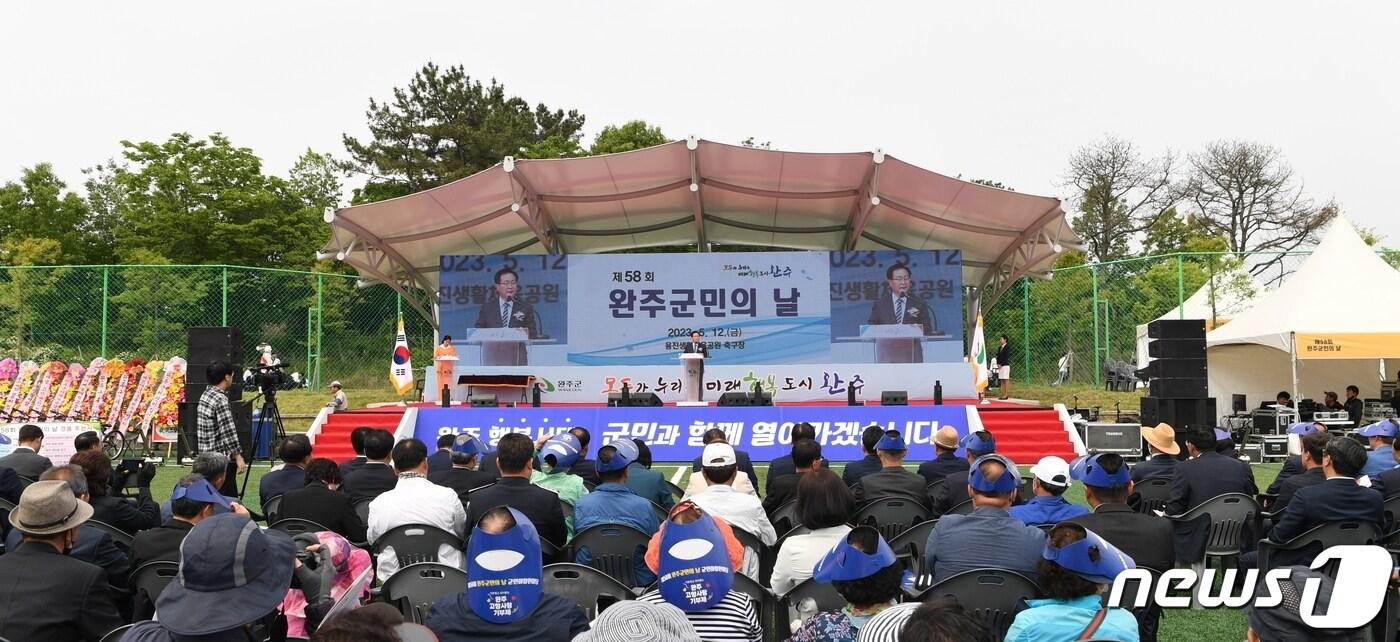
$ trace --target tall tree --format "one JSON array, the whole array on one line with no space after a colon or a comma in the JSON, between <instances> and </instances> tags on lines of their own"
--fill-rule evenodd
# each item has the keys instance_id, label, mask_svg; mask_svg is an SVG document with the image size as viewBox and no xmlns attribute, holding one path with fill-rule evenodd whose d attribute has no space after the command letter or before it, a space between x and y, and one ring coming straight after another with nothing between
<instances>
[{"instance_id":1,"label":"tall tree","mask_svg":"<svg viewBox=\"0 0 1400 642\"><path fill-rule=\"evenodd\" d=\"M44 238L54 240L58 245L57 250L42 258L42 262L53 265L104 262L110 255L110 248L100 236L94 233L92 218L87 204L81 196L67 189L67 185L55 174L49 163L40 163L35 166L23 169L19 182L9 182L0 187L0 239Z\"/></svg>"},{"instance_id":2,"label":"tall tree","mask_svg":"<svg viewBox=\"0 0 1400 642\"><path fill-rule=\"evenodd\" d=\"M349 171L363 173L370 178L364 187L356 191L355 202L370 202L426 189L470 175L498 163L506 156L543 157L547 154L568 155L576 151L585 117L575 110L552 110L541 103L532 108L525 99L508 95L504 86L492 78L488 86L471 79L460 65L442 68L431 62L415 73L406 88L394 88L392 100L382 102L371 98L367 115L371 138L364 142L347 134L342 139L351 158L344 166Z\"/></svg>"},{"instance_id":3,"label":"tall tree","mask_svg":"<svg viewBox=\"0 0 1400 642\"><path fill-rule=\"evenodd\" d=\"M1159 157L1147 157L1130 141L1110 135L1080 148L1070 157L1067 184L1075 189L1074 198L1079 214L1072 222L1072 228L1085 241L1091 259L1102 262L1122 258L1129 254L1131 243L1137 235L1149 227L1175 203L1177 195L1173 182L1177 164L1175 156L1170 151Z\"/></svg>"},{"instance_id":4,"label":"tall tree","mask_svg":"<svg viewBox=\"0 0 1400 642\"><path fill-rule=\"evenodd\" d=\"M633 120L620 125L610 125L603 127L594 140L589 150L589 155L597 155L630 151L663 144L670 142L659 127L650 126L643 120Z\"/></svg>"},{"instance_id":5,"label":"tall tree","mask_svg":"<svg viewBox=\"0 0 1400 642\"><path fill-rule=\"evenodd\" d=\"M1185 200L1193 209L1192 215L1214 234L1223 237L1227 250L1234 252L1287 252L1316 239L1317 232L1337 215L1340 206L1332 200L1319 206L1304 194L1302 184L1277 148L1257 142L1226 140L1209 143L1201 152L1190 155L1188 161L1190 174L1184 189ZM1269 260L1255 262L1250 270L1258 276L1283 259L1280 253Z\"/></svg>"},{"instance_id":6,"label":"tall tree","mask_svg":"<svg viewBox=\"0 0 1400 642\"><path fill-rule=\"evenodd\" d=\"M284 178L262 174L261 160L249 148L236 147L225 137L216 133L207 140L197 140L187 133L175 133L165 142L122 142L127 166L118 166L112 179L122 195L117 233L119 254L130 262L136 249L146 249L175 263L224 263L255 266L310 267L315 251L327 234L317 204L310 203Z\"/></svg>"}]
</instances>

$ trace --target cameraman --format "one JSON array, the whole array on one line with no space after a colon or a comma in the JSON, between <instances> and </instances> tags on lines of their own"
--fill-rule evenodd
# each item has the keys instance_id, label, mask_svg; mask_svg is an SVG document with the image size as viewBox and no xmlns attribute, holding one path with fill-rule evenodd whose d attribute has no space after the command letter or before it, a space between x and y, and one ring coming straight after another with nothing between
<instances>
[{"instance_id":1,"label":"cameraman","mask_svg":"<svg viewBox=\"0 0 1400 642\"><path fill-rule=\"evenodd\" d=\"M335 412L343 411L348 409L348 401L346 396L342 389L342 384L338 381L332 381L329 386L333 392L332 399L325 405Z\"/></svg>"},{"instance_id":2,"label":"cameraman","mask_svg":"<svg viewBox=\"0 0 1400 642\"><path fill-rule=\"evenodd\" d=\"M247 467L239 443L227 392L232 384L232 368L227 362L215 361L206 368L207 381L212 382L199 399L197 413L197 447L200 452L212 451L224 454L229 458L228 471L220 488L221 495L238 496L236 475L245 471Z\"/></svg>"}]
</instances>

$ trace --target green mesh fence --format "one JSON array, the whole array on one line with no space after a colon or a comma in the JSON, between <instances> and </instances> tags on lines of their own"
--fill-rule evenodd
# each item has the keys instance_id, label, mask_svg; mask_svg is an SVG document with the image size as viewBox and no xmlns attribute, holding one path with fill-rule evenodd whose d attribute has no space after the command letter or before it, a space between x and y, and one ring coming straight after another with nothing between
<instances>
[{"instance_id":1,"label":"green mesh fence","mask_svg":"<svg viewBox=\"0 0 1400 642\"><path fill-rule=\"evenodd\" d=\"M229 266L116 266L0 267L0 355L85 362L96 356L162 358L185 353L185 327L232 325L243 330L245 359L250 359L258 343L268 343L316 388L338 379L357 387L386 386L387 361L400 305L397 293L382 284L359 289L354 276ZM1048 280L1021 279L984 313L988 343L1004 332L1012 341L1017 380L1043 385L1056 380L1063 356L1069 365L1068 383L1101 383L1105 361L1136 361L1137 327L1177 307L1206 283L1214 283L1221 299L1229 298L1241 275L1266 288L1290 272L1306 253L1285 254L1184 254L1062 267ZM406 328L411 345L427 365L433 338L431 325L403 305Z\"/></svg>"}]
</instances>

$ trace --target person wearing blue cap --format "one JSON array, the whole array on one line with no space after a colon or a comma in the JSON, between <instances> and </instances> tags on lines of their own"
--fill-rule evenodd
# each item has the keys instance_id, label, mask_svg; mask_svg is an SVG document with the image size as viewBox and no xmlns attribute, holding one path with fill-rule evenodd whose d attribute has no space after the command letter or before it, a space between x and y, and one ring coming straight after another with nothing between
<instances>
[{"instance_id":1,"label":"person wearing blue cap","mask_svg":"<svg viewBox=\"0 0 1400 642\"><path fill-rule=\"evenodd\" d=\"M1324 482L1298 489L1268 535L1268 540L1283 544L1323 523L1342 521L1360 521L1371 522L1378 528L1383 527L1385 521L1382 495L1376 491L1359 485L1356 480L1366 462L1366 452L1356 441L1346 437L1336 437L1329 440L1323 451L1322 467L1326 478ZM1270 559L1275 566L1308 565L1321 550L1321 546L1307 546L1296 550L1280 550ZM1240 563L1248 568L1251 554L1245 554Z\"/></svg>"},{"instance_id":2,"label":"person wearing blue cap","mask_svg":"<svg viewBox=\"0 0 1400 642\"><path fill-rule=\"evenodd\" d=\"M701 638L707 642L761 642L763 635L757 612L758 606L748 594L732 589L735 575L734 559L717 519L691 502L682 502L671 514L670 518L653 542L657 542L657 589L638 597L642 601L657 604L668 603L682 610Z\"/></svg>"},{"instance_id":3,"label":"person wearing blue cap","mask_svg":"<svg viewBox=\"0 0 1400 642\"><path fill-rule=\"evenodd\" d=\"M490 641L531 642L566 642L589 630L588 620L582 608L571 599L544 592L541 537L527 516L518 510L504 506L493 506L483 511L467 542L467 582L464 591L440 598L429 610L425 623L441 642L479 642Z\"/></svg>"},{"instance_id":4,"label":"person wearing blue cap","mask_svg":"<svg viewBox=\"0 0 1400 642\"><path fill-rule=\"evenodd\" d=\"M1280 484L1275 499L1265 508L1268 512L1277 513L1285 508L1299 489L1325 482L1326 477L1323 467L1323 460L1325 448L1330 439L1326 432L1313 432L1303 436L1299 441L1302 452L1300 456L1304 472L1290 477Z\"/></svg>"},{"instance_id":5,"label":"person wearing blue cap","mask_svg":"<svg viewBox=\"0 0 1400 642\"><path fill-rule=\"evenodd\" d=\"M574 525L580 533L594 526L606 524L619 524L631 527L648 536L658 531L659 521L651 502L634 494L626 484L630 465L638 455L636 445L628 439L618 439L600 448L597 454L595 469L603 483L592 492L581 498L575 508ZM646 565L644 560L646 545L641 544L634 557L634 586L649 586L656 577ZM574 561L581 564L589 564L592 555L586 546L577 546Z\"/></svg>"},{"instance_id":6,"label":"person wearing blue cap","mask_svg":"<svg viewBox=\"0 0 1400 642\"><path fill-rule=\"evenodd\" d=\"M1130 611L1120 608L1106 608L1101 594L1121 572L1136 568L1134 560L1093 532L1077 524L1055 525L1046 541L1038 567L1037 581L1046 598L1025 600L1030 608L1017 614L1005 636L1006 642L1062 642L1066 640L1113 640L1121 642L1136 642L1140 639L1138 622Z\"/></svg>"},{"instance_id":7,"label":"person wearing blue cap","mask_svg":"<svg viewBox=\"0 0 1400 642\"><path fill-rule=\"evenodd\" d=\"M1369 447L1368 460L1361 474L1367 476L1377 475L1396 466L1393 454L1397 433L1400 432L1400 425L1393 419L1386 418L1361 428L1357 433L1361 436L1367 438Z\"/></svg>"},{"instance_id":8,"label":"person wearing blue cap","mask_svg":"<svg viewBox=\"0 0 1400 642\"><path fill-rule=\"evenodd\" d=\"M1385 499L1400 495L1400 449L1392 448L1392 455L1398 466L1385 471L1378 475L1370 476L1371 488L1382 493Z\"/></svg>"},{"instance_id":9,"label":"person wearing blue cap","mask_svg":"<svg viewBox=\"0 0 1400 642\"><path fill-rule=\"evenodd\" d=\"M933 490L930 496L931 506L935 517L941 515L970 498L967 489L971 469L948 474L945 478L945 483ZM996 441L992 433L983 430L969 433L959 441L959 446L964 449L969 466L979 458L996 453Z\"/></svg>"},{"instance_id":10,"label":"person wearing blue cap","mask_svg":"<svg viewBox=\"0 0 1400 642\"><path fill-rule=\"evenodd\" d=\"M180 479L171 497L172 518L160 526L137 533L131 547L131 561L133 569L152 561L180 561L180 545L192 529L205 519L215 514L216 507L221 507L228 511L237 511L247 517L247 510L240 506L235 507L202 475L192 473ZM135 597L135 616L139 619L147 619L153 611L153 606L149 601L157 596L138 593Z\"/></svg>"},{"instance_id":11,"label":"person wearing blue cap","mask_svg":"<svg viewBox=\"0 0 1400 642\"><path fill-rule=\"evenodd\" d=\"M556 493L562 501L572 507L576 507L579 500L589 492L582 477L569 472L581 458L582 448L579 438L570 433L561 433L537 443L537 456L541 467L531 472L530 483ZM573 517L566 516L567 537L571 539L575 531Z\"/></svg>"},{"instance_id":12,"label":"person wearing blue cap","mask_svg":"<svg viewBox=\"0 0 1400 642\"><path fill-rule=\"evenodd\" d=\"M1070 465L1058 456L1043 457L1030 471L1033 476L1032 487L1034 496L1026 503L1012 507L1009 511L1011 516L1030 526L1038 526L1044 524L1054 524L1089 512L1084 507L1068 502L1063 496L1071 484Z\"/></svg>"},{"instance_id":13,"label":"person wearing blue cap","mask_svg":"<svg viewBox=\"0 0 1400 642\"><path fill-rule=\"evenodd\" d=\"M824 611L806 619L793 633L788 642L856 642L859 632L872 618L895 604L902 592L901 583L904 571L892 550L876 529L870 526L858 526L828 551L814 566L812 578L817 582L831 585L848 602L841 610Z\"/></svg>"},{"instance_id":14,"label":"person wearing blue cap","mask_svg":"<svg viewBox=\"0 0 1400 642\"><path fill-rule=\"evenodd\" d=\"M932 569L935 583L964 571L986 567L1003 568L1029 574L1034 572L1046 535L1038 528L1024 524L1007 513L1021 485L1015 464L1003 456L991 454L982 456L972 463L967 484L975 509L969 514L952 514L943 516L928 537L925 550L925 569Z\"/></svg>"},{"instance_id":15,"label":"person wearing blue cap","mask_svg":"<svg viewBox=\"0 0 1400 642\"><path fill-rule=\"evenodd\" d=\"M1265 492L1271 495L1277 495L1280 491L1282 484L1289 478L1295 475L1303 473L1306 469L1303 464L1301 452L1299 455L1291 456L1286 459L1281 469ZM1327 426L1321 423L1309 422L1299 422L1290 425L1287 430L1289 435L1297 435L1301 437L1314 432L1327 433Z\"/></svg>"},{"instance_id":16,"label":"person wearing blue cap","mask_svg":"<svg viewBox=\"0 0 1400 642\"><path fill-rule=\"evenodd\" d=\"M1257 492L1253 472L1246 462L1219 454L1216 450L1216 438L1213 428L1202 427L1194 430L1187 436L1187 449L1192 458L1178 463L1165 509L1166 515L1180 515L1217 496L1229 493L1241 493L1253 497ZM1193 521L1173 521L1176 536L1175 553L1178 563L1195 563L1203 558L1209 527L1209 517L1204 515Z\"/></svg>"},{"instance_id":17,"label":"person wearing blue cap","mask_svg":"<svg viewBox=\"0 0 1400 642\"><path fill-rule=\"evenodd\" d=\"M1134 559L1139 565L1152 568L1160 572L1171 570L1175 565L1173 527L1171 521L1155 514L1137 512L1127 502L1135 484L1130 478L1129 466L1120 455L1113 453L1101 453L1077 459L1071 467L1071 475L1083 484L1085 498L1093 512L1066 520L1093 531Z\"/></svg>"},{"instance_id":18,"label":"person wearing blue cap","mask_svg":"<svg viewBox=\"0 0 1400 642\"><path fill-rule=\"evenodd\" d=\"M869 425L862 432L861 444L864 455L862 459L847 463L842 472L842 479L848 486L853 487L864 476L878 471L882 467L875 450L876 445L884 435L885 429L878 425Z\"/></svg>"},{"instance_id":19,"label":"person wearing blue cap","mask_svg":"<svg viewBox=\"0 0 1400 642\"><path fill-rule=\"evenodd\" d=\"M454 435L447 435L453 437L450 448L451 465L447 469L428 473L428 480L432 483L452 489L465 504L470 491L495 482L493 475L477 470L478 464L487 447L478 437L465 433Z\"/></svg>"},{"instance_id":20,"label":"person wearing blue cap","mask_svg":"<svg viewBox=\"0 0 1400 642\"><path fill-rule=\"evenodd\" d=\"M904 458L908 451L905 441L898 431L888 430L876 444L876 453L881 462L882 468L878 471L864 476L853 489L858 502L866 502L884 497L897 496L917 501L926 508L930 507L924 477L903 468Z\"/></svg>"}]
</instances>

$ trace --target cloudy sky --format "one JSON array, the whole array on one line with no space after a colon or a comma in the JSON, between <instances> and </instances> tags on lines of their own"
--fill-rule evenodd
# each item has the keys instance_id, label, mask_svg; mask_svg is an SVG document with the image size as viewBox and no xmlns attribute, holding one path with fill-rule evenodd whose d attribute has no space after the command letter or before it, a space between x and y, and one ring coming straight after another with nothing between
<instances>
[{"instance_id":1,"label":"cloudy sky","mask_svg":"<svg viewBox=\"0 0 1400 642\"><path fill-rule=\"evenodd\" d=\"M947 175L999 180L1020 191L1061 196L1067 156L1081 144L1111 132L1153 151L1192 151L1208 140L1237 137L1279 146L1316 199L1336 198L1352 220L1386 234L1389 246L1400 246L1400 213L1394 203L1400 159L1400 4L1392 2L804 2L379 2L76 3L53 1L0 3L0 105L0 181L15 179L22 167L49 161L72 184L81 183L81 169L119 153L118 140L161 140L172 132L224 133L266 159L268 171L285 172L305 148L342 154L341 133L363 134L368 97L386 97L424 63L461 64L474 76L500 79L514 95L587 114L589 136L603 125L642 117L676 138L692 135L735 143L749 136L789 151L883 150Z\"/></svg>"}]
</instances>

